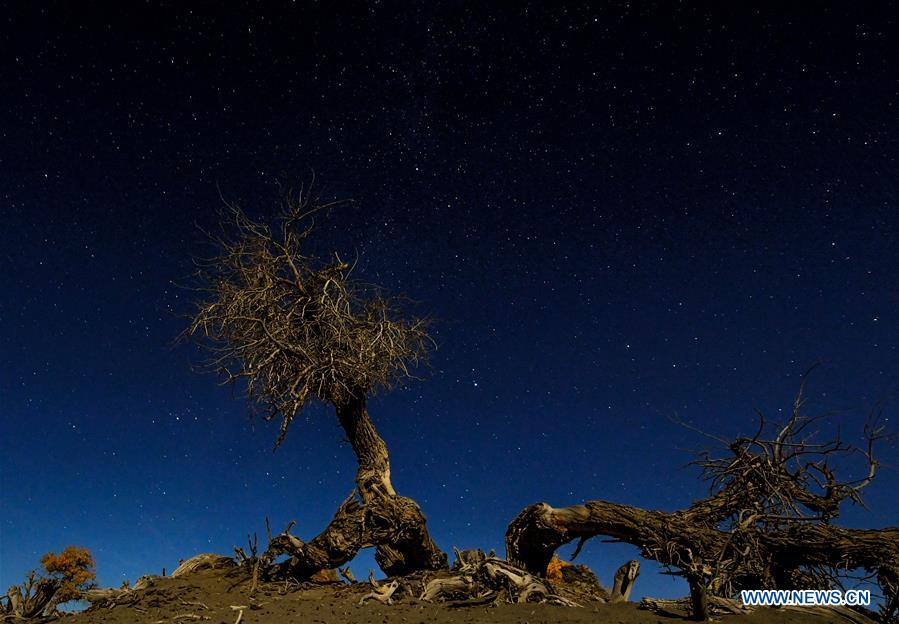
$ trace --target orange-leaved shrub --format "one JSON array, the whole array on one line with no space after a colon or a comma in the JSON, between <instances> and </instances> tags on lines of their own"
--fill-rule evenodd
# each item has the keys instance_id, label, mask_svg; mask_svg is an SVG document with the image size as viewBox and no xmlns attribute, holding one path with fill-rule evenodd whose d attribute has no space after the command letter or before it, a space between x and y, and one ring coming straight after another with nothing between
<instances>
[{"instance_id":1,"label":"orange-leaved shrub","mask_svg":"<svg viewBox=\"0 0 899 624\"><path fill-rule=\"evenodd\" d=\"M74 546L68 546L58 554L51 552L46 553L41 559L41 563L48 577L58 580L61 584L55 598L57 603L80 599L82 591L91 587L96 578L94 558L88 549Z\"/></svg>"},{"instance_id":2,"label":"orange-leaved shrub","mask_svg":"<svg viewBox=\"0 0 899 624\"><path fill-rule=\"evenodd\" d=\"M563 582L563 578L562 569L565 567L571 566L571 564L561 559L556 555L554 554L547 567L546 578L551 582L559 583Z\"/></svg>"}]
</instances>

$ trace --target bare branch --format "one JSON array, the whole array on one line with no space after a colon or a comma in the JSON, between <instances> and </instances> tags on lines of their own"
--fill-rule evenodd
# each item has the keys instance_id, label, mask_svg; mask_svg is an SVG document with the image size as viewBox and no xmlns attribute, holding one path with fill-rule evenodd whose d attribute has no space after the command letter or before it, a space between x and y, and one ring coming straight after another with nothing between
<instances>
[{"instance_id":1,"label":"bare branch","mask_svg":"<svg viewBox=\"0 0 899 624\"><path fill-rule=\"evenodd\" d=\"M237 205L225 201L222 233L209 236L217 254L197 261L196 288L201 297L186 332L210 353L205 368L220 373L225 384L245 380L245 392L252 403L261 409L263 419L281 418L276 447L282 443L296 414L312 400L339 405L392 386L403 378L413 378L412 370L425 359L432 342L425 319L404 317L397 300L385 297L378 289L348 278L352 267L335 254L327 260L306 253L306 242L314 228L313 216L344 202L316 203L303 187L297 193L287 190L282 213L274 227L253 221Z\"/></svg>"}]
</instances>

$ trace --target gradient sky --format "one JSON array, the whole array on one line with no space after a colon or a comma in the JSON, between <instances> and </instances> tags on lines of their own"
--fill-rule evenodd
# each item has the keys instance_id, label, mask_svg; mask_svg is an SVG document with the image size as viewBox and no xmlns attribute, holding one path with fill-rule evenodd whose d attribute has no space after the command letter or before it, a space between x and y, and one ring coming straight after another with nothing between
<instances>
[{"instance_id":1,"label":"gradient sky","mask_svg":"<svg viewBox=\"0 0 899 624\"><path fill-rule=\"evenodd\" d=\"M193 373L194 348L172 343L184 326L190 295L177 286L190 272L190 256L205 251L197 227L214 224L221 194L261 218L277 207L277 180L307 181L314 170L323 197L355 198L320 230L321 247L359 254L359 275L409 297L435 318L437 348L425 380L372 401L371 412L392 453L394 486L420 501L439 546L501 548L505 525L524 506L539 500L562 506L596 498L673 511L706 492L687 460L708 441L671 421L674 416L725 437L754 430L754 407L783 418L807 366L824 359L809 386L814 410L832 409L846 440L858 441L868 409L886 399L885 419L894 432L899 385L899 204L897 194L899 110L895 6L832 4L786 9L692 8L679 4L482 7L480 2L262 5L184 8L180 3L17 3L3 16L0 116L0 588L18 581L44 552L77 543L95 552L101 585L118 585L202 551L228 553L269 517L276 531L295 518L301 538L315 536L353 486L354 458L330 410L318 407L295 421L284 445L272 454L277 425L248 420L246 404L212 377ZM881 448L886 464L867 494L870 511L847 508L842 521L855 527L899 524L896 446ZM581 555L605 583L635 548L589 542ZM687 589L646 562L635 595L681 596ZM352 564L358 577L375 565L369 552Z\"/></svg>"}]
</instances>

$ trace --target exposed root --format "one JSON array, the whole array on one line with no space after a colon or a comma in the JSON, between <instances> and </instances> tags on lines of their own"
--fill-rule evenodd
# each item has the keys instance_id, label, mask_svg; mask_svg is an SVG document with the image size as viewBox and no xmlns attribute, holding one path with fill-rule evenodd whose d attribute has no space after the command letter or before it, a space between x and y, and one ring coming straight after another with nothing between
<instances>
[{"instance_id":1,"label":"exposed root","mask_svg":"<svg viewBox=\"0 0 899 624\"><path fill-rule=\"evenodd\" d=\"M432 602L439 599L446 600L454 597L469 596L475 588L473 578L467 575L461 575L455 577L435 579L431 581L425 586L425 590L419 597L420 600Z\"/></svg>"},{"instance_id":2,"label":"exposed root","mask_svg":"<svg viewBox=\"0 0 899 624\"><path fill-rule=\"evenodd\" d=\"M392 605L393 603L392 596L399 586L398 582L395 580L388 585L380 586L377 587L371 592L362 596L359 602L360 605L364 604L366 600L373 599L387 605Z\"/></svg>"},{"instance_id":3,"label":"exposed root","mask_svg":"<svg viewBox=\"0 0 899 624\"><path fill-rule=\"evenodd\" d=\"M572 607L582 607L579 603L562 596L546 581L501 559L486 556L482 551L456 551L457 560L453 567L454 572L453 576L434 579L427 583L419 598L425 601L454 601L451 606L471 606L494 603L502 597L507 601L517 603L542 602Z\"/></svg>"}]
</instances>

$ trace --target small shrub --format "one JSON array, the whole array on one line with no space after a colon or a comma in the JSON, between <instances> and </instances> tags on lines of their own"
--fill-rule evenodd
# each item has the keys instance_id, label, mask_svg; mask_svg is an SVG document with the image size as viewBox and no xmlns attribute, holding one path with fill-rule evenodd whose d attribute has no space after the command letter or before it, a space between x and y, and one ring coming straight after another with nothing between
<instances>
[{"instance_id":1,"label":"small shrub","mask_svg":"<svg viewBox=\"0 0 899 624\"><path fill-rule=\"evenodd\" d=\"M547 567L546 576L547 580L554 583L561 583L564 581L562 572L563 568L571 566L571 564L561 559L556 555L554 554Z\"/></svg>"},{"instance_id":2,"label":"small shrub","mask_svg":"<svg viewBox=\"0 0 899 624\"><path fill-rule=\"evenodd\" d=\"M88 549L74 546L68 546L58 555L50 551L41 558L41 563L48 578L54 579L60 582L60 587L55 598L56 603L60 603L80 599L82 591L91 587L96 578L94 558Z\"/></svg>"}]
</instances>

